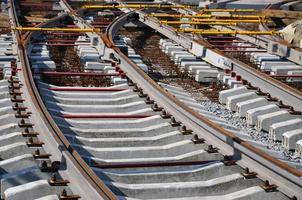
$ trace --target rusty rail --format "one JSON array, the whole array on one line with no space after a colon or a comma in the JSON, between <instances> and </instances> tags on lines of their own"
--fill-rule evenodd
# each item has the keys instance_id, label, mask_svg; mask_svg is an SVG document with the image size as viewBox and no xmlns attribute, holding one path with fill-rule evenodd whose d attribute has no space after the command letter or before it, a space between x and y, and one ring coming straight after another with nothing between
<instances>
[{"instance_id":1,"label":"rusty rail","mask_svg":"<svg viewBox=\"0 0 302 200\"><path fill-rule=\"evenodd\" d=\"M62 148L61 150L66 152L66 153L77 168L86 179L93 187L103 199L113 200L117 200L116 195L110 190L107 187L99 178L89 166L82 158L73 148L67 139L58 127L52 118L44 104L40 96L36 86L33 78L32 73L27 55L28 55L26 47L29 43L31 37L33 33L27 33L24 38L21 38L20 32L16 31L17 38L18 42L18 46L20 53L21 57L20 58L23 64L23 71L25 78L26 76L25 83L29 90L29 94L30 94L37 109L41 115L44 121L48 128L51 132L53 137L56 141ZM14 14L14 20L16 25L19 25L13 1L10 1L11 7ZM52 22L59 19L63 19L68 15L64 15L50 20ZM42 27L47 25L49 22L49 21L42 23L37 27Z\"/></svg>"},{"instance_id":2,"label":"rusty rail","mask_svg":"<svg viewBox=\"0 0 302 200\"><path fill-rule=\"evenodd\" d=\"M183 114L183 118L192 116L197 119L208 127L210 127L206 130L216 130L212 133L210 132L212 135L233 147L235 150L240 152L240 154L245 156L256 163L255 165L259 165L263 166L274 174L278 174L280 176L280 180L287 181L292 184L301 189L302 184L301 180L302 172L290 166L283 162L272 157L268 154L257 148L228 131L206 118L202 116L193 110L189 108L166 91L162 88L140 69L137 65L121 52L119 48L114 45L112 30L113 30L115 25L121 21L121 18L125 18L132 13L128 13L123 15L119 18L113 21L110 25L106 30L106 46L111 47L118 56L125 61L128 65L132 67L134 71L146 81L152 88L160 93L163 99L167 99L167 101L174 102L172 103L178 107L173 109L177 109L179 108L184 111ZM285 183L282 184L289 190L289 186ZM259 156L260 159L257 161L255 156ZM192 124L197 122L195 122L192 117ZM301 195L302 194L295 190L297 194Z\"/></svg>"}]
</instances>

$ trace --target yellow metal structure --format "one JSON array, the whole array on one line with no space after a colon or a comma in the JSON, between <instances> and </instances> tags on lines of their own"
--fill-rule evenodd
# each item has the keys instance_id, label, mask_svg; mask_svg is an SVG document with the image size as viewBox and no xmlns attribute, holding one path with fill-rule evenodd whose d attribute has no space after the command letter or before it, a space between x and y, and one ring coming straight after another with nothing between
<instances>
[{"instance_id":1,"label":"yellow metal structure","mask_svg":"<svg viewBox=\"0 0 302 200\"><path fill-rule=\"evenodd\" d=\"M253 9L200 9L200 11L205 12L254 12L257 10Z\"/></svg>"},{"instance_id":2,"label":"yellow metal structure","mask_svg":"<svg viewBox=\"0 0 302 200\"><path fill-rule=\"evenodd\" d=\"M186 21L160 21L160 24L171 25L179 25L183 24L196 25L230 25L235 26L238 24L234 22L221 22L217 21L216 23L216 21L210 22L202 22Z\"/></svg>"},{"instance_id":3,"label":"yellow metal structure","mask_svg":"<svg viewBox=\"0 0 302 200\"><path fill-rule=\"evenodd\" d=\"M191 8L191 6L181 5L173 5L155 4L129 4L127 5L86 5L82 6L82 8L91 9L114 9L129 8L133 9L150 8L160 8L158 9L165 8Z\"/></svg>"},{"instance_id":4,"label":"yellow metal structure","mask_svg":"<svg viewBox=\"0 0 302 200\"><path fill-rule=\"evenodd\" d=\"M97 28L93 29L89 29L73 28L45 28L29 27L17 27L13 28L13 30L24 31L52 31L69 32L101 32L101 29Z\"/></svg>"},{"instance_id":5,"label":"yellow metal structure","mask_svg":"<svg viewBox=\"0 0 302 200\"><path fill-rule=\"evenodd\" d=\"M276 31L238 31L234 30L230 31L229 30L223 31L217 30L213 30L195 29L177 29L174 31L179 32L186 33L190 33L204 35L240 35L276 35L280 33Z\"/></svg>"},{"instance_id":6,"label":"yellow metal structure","mask_svg":"<svg viewBox=\"0 0 302 200\"><path fill-rule=\"evenodd\" d=\"M195 22L194 18L192 21L160 21L161 24L171 25L175 25L188 24L195 25L212 24L229 24L246 23L260 23L263 21L257 20L218 20L214 19L204 20L196 20Z\"/></svg>"},{"instance_id":7,"label":"yellow metal structure","mask_svg":"<svg viewBox=\"0 0 302 200\"><path fill-rule=\"evenodd\" d=\"M144 16L150 17L167 18L217 18L223 18L240 19L265 19L265 16L257 15L237 15L227 14L221 15L203 14L197 14L193 15L181 14L170 14L160 13L157 13L153 14L147 14Z\"/></svg>"},{"instance_id":8,"label":"yellow metal structure","mask_svg":"<svg viewBox=\"0 0 302 200\"><path fill-rule=\"evenodd\" d=\"M193 18L192 21L197 22L223 22L240 23L256 23L267 22L267 20L259 19L199 19ZM169 21L172 22L176 22L176 23L180 21Z\"/></svg>"}]
</instances>

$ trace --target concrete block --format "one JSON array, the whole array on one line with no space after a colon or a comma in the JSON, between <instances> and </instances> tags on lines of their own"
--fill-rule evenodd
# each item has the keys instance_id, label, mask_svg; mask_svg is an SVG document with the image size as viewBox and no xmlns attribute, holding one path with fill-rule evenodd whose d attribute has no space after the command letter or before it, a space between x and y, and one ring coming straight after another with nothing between
<instances>
[{"instance_id":1,"label":"concrete block","mask_svg":"<svg viewBox=\"0 0 302 200\"><path fill-rule=\"evenodd\" d=\"M81 62L84 63L91 61L99 61L99 54L94 54L88 53L90 54L86 54L81 57L80 58Z\"/></svg>"},{"instance_id":2,"label":"concrete block","mask_svg":"<svg viewBox=\"0 0 302 200\"><path fill-rule=\"evenodd\" d=\"M289 71L301 71L302 69L302 67L298 65L286 65L282 66L276 66L272 67L271 72L273 73L271 74L278 75L284 75L288 74Z\"/></svg>"},{"instance_id":3,"label":"concrete block","mask_svg":"<svg viewBox=\"0 0 302 200\"><path fill-rule=\"evenodd\" d=\"M110 66L105 66L104 69L104 73L108 73L110 70L114 70L115 72L115 68Z\"/></svg>"},{"instance_id":4,"label":"concrete block","mask_svg":"<svg viewBox=\"0 0 302 200\"><path fill-rule=\"evenodd\" d=\"M294 118L293 117L288 111L284 110L280 110L280 111L273 112L261 115L260 114L257 118L257 127L259 130L263 130L268 132L271 125L276 123L284 121L290 119Z\"/></svg>"},{"instance_id":5,"label":"concrete block","mask_svg":"<svg viewBox=\"0 0 302 200\"><path fill-rule=\"evenodd\" d=\"M235 88L235 86L239 87L237 86L242 86L242 82L240 81L235 80L231 79L230 79L227 84L232 88Z\"/></svg>"},{"instance_id":6,"label":"concrete block","mask_svg":"<svg viewBox=\"0 0 302 200\"><path fill-rule=\"evenodd\" d=\"M202 65L207 64L206 62L199 60L195 61L184 61L180 63L180 67L185 68L187 68L189 66L198 66Z\"/></svg>"},{"instance_id":7,"label":"concrete block","mask_svg":"<svg viewBox=\"0 0 302 200\"><path fill-rule=\"evenodd\" d=\"M50 60L46 61L48 60L44 61L43 60L41 61L37 61L32 63L32 68L35 69L56 69L56 65L54 61Z\"/></svg>"},{"instance_id":8,"label":"concrete block","mask_svg":"<svg viewBox=\"0 0 302 200\"><path fill-rule=\"evenodd\" d=\"M143 63L142 59L138 58L133 58L131 59L134 63L139 64L143 64Z\"/></svg>"},{"instance_id":9,"label":"concrete block","mask_svg":"<svg viewBox=\"0 0 302 200\"><path fill-rule=\"evenodd\" d=\"M302 139L300 140L298 140L296 144L296 150L295 151L297 155L301 158L302 158Z\"/></svg>"},{"instance_id":10,"label":"concrete block","mask_svg":"<svg viewBox=\"0 0 302 200\"><path fill-rule=\"evenodd\" d=\"M296 78L290 77L292 78L287 78L286 81L289 82L302 82L302 78L298 77L297 78L295 77ZM301 70L298 70L294 71L288 71L287 74L290 75L302 75L302 70L300 71Z\"/></svg>"},{"instance_id":11,"label":"concrete block","mask_svg":"<svg viewBox=\"0 0 302 200\"><path fill-rule=\"evenodd\" d=\"M239 94L247 93L248 91L248 90L245 86L237 88L225 90L219 92L219 101L221 104L225 104L226 102L227 97L232 96Z\"/></svg>"},{"instance_id":12,"label":"concrete block","mask_svg":"<svg viewBox=\"0 0 302 200\"><path fill-rule=\"evenodd\" d=\"M58 192L60 192L59 187L51 187L48 182L47 180L39 180L37 181L36 181L25 184L7 189L4 193L4 198L7 199L13 200L28 199L35 199L40 198L44 196L54 194Z\"/></svg>"},{"instance_id":13,"label":"concrete block","mask_svg":"<svg viewBox=\"0 0 302 200\"><path fill-rule=\"evenodd\" d=\"M172 46L174 47L170 46L172 47L167 47L165 51L166 54L170 56L171 56L171 52L174 51L185 51L185 49L181 46Z\"/></svg>"},{"instance_id":14,"label":"concrete block","mask_svg":"<svg viewBox=\"0 0 302 200\"><path fill-rule=\"evenodd\" d=\"M189 66L187 70L188 70L190 74L194 75L197 74L197 70L203 70L204 71L208 70L212 70L215 68L211 68L209 65L205 65L203 66Z\"/></svg>"},{"instance_id":15,"label":"concrete block","mask_svg":"<svg viewBox=\"0 0 302 200\"><path fill-rule=\"evenodd\" d=\"M142 57L140 55L136 54L135 54L128 55L128 58L131 59L142 59Z\"/></svg>"},{"instance_id":16,"label":"concrete block","mask_svg":"<svg viewBox=\"0 0 302 200\"><path fill-rule=\"evenodd\" d=\"M118 77L114 77L112 81L113 83L113 85L117 85L127 83L127 79L125 79Z\"/></svg>"},{"instance_id":17,"label":"concrete block","mask_svg":"<svg viewBox=\"0 0 302 200\"><path fill-rule=\"evenodd\" d=\"M176 43L169 41L165 42L163 42L161 46L160 46L163 52L164 52L164 51L166 47L166 46L177 45Z\"/></svg>"},{"instance_id":18,"label":"concrete block","mask_svg":"<svg viewBox=\"0 0 302 200\"><path fill-rule=\"evenodd\" d=\"M259 96L254 92L247 92L249 93L240 94L228 97L227 96L226 105L231 111L235 111L236 110L235 107L237 103L246 101L252 99L256 98Z\"/></svg>"},{"instance_id":19,"label":"concrete block","mask_svg":"<svg viewBox=\"0 0 302 200\"><path fill-rule=\"evenodd\" d=\"M277 66L289 65L293 63L284 61L283 62L277 61L263 61L260 66L260 69L265 71L269 71L272 67Z\"/></svg>"},{"instance_id":20,"label":"concrete block","mask_svg":"<svg viewBox=\"0 0 302 200\"><path fill-rule=\"evenodd\" d=\"M270 104L270 105L263 106L251 109L246 112L246 117L247 123L251 125L255 125L257 120L257 117L260 115L277 111L281 110L280 109L277 105L274 104Z\"/></svg>"},{"instance_id":21,"label":"concrete block","mask_svg":"<svg viewBox=\"0 0 302 200\"><path fill-rule=\"evenodd\" d=\"M32 51L40 51L47 50L47 46L45 45L35 45L32 47Z\"/></svg>"},{"instance_id":22,"label":"concrete block","mask_svg":"<svg viewBox=\"0 0 302 200\"><path fill-rule=\"evenodd\" d=\"M232 76L226 75L224 77L223 75L222 82L225 84L227 84L228 81L234 78L231 77ZM234 80L235 80L236 79L234 79Z\"/></svg>"},{"instance_id":23,"label":"concrete block","mask_svg":"<svg viewBox=\"0 0 302 200\"><path fill-rule=\"evenodd\" d=\"M183 55L185 56L178 56L180 57L176 60L174 60L174 63L178 65L179 64L183 61L192 61L196 60L196 56L192 55L187 55L189 56Z\"/></svg>"},{"instance_id":24,"label":"concrete block","mask_svg":"<svg viewBox=\"0 0 302 200\"><path fill-rule=\"evenodd\" d=\"M282 141L282 136L285 132L293 130L302 128L302 119L298 118L295 119L284 121L277 123L271 125L269 129L269 137L274 141Z\"/></svg>"},{"instance_id":25,"label":"concrete block","mask_svg":"<svg viewBox=\"0 0 302 200\"><path fill-rule=\"evenodd\" d=\"M217 79L220 81L223 81L223 77L226 75L222 73L220 73L217 75Z\"/></svg>"},{"instance_id":26,"label":"concrete block","mask_svg":"<svg viewBox=\"0 0 302 200\"><path fill-rule=\"evenodd\" d=\"M78 54L79 56L80 57L81 57L88 54L98 54L97 50L93 48L81 48Z\"/></svg>"},{"instance_id":27,"label":"concrete block","mask_svg":"<svg viewBox=\"0 0 302 200\"><path fill-rule=\"evenodd\" d=\"M139 66L144 72L148 73L149 70L147 65L143 63L138 63L137 66Z\"/></svg>"},{"instance_id":28,"label":"concrete block","mask_svg":"<svg viewBox=\"0 0 302 200\"><path fill-rule=\"evenodd\" d=\"M293 150L297 147L296 146L297 141L302 140L302 128L299 128L299 129L288 131L284 133L283 133L282 137L283 137L282 141L282 145L285 149L289 150Z\"/></svg>"},{"instance_id":29,"label":"concrete block","mask_svg":"<svg viewBox=\"0 0 302 200\"><path fill-rule=\"evenodd\" d=\"M246 112L251 109L256 108L263 106L268 105L268 101L264 98L260 97L261 98L257 98L241 102L237 103L236 106L236 112L239 113L240 117L244 117L246 116Z\"/></svg>"},{"instance_id":30,"label":"concrete block","mask_svg":"<svg viewBox=\"0 0 302 200\"><path fill-rule=\"evenodd\" d=\"M259 56L256 61L256 63L260 64L264 61L277 61L281 60L279 56L271 55L269 56Z\"/></svg>"},{"instance_id":31,"label":"concrete block","mask_svg":"<svg viewBox=\"0 0 302 200\"><path fill-rule=\"evenodd\" d=\"M106 66L112 67L110 66L112 65L107 63L93 62L86 62L84 68L87 70L92 70L103 71Z\"/></svg>"},{"instance_id":32,"label":"concrete block","mask_svg":"<svg viewBox=\"0 0 302 200\"><path fill-rule=\"evenodd\" d=\"M171 51L171 54L170 59L173 60L174 60L176 55L192 55L186 51L181 51L175 50L177 51Z\"/></svg>"},{"instance_id":33,"label":"concrete block","mask_svg":"<svg viewBox=\"0 0 302 200\"><path fill-rule=\"evenodd\" d=\"M201 70L200 69L196 71L195 80L198 82L215 82L217 79L217 75L218 73L217 69L209 70L211 69Z\"/></svg>"},{"instance_id":34,"label":"concrete block","mask_svg":"<svg viewBox=\"0 0 302 200\"><path fill-rule=\"evenodd\" d=\"M30 56L30 60L33 62L34 61L51 61L50 57L48 56Z\"/></svg>"},{"instance_id":35,"label":"concrete block","mask_svg":"<svg viewBox=\"0 0 302 200\"><path fill-rule=\"evenodd\" d=\"M172 40L166 39L161 39L160 38L159 43L160 48L163 44L164 43Z\"/></svg>"}]
</instances>

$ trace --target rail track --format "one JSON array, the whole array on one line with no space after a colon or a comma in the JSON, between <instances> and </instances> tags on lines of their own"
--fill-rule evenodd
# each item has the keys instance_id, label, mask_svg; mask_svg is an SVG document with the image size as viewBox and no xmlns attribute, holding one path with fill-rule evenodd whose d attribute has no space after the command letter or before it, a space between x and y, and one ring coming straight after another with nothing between
<instances>
[{"instance_id":1,"label":"rail track","mask_svg":"<svg viewBox=\"0 0 302 200\"><path fill-rule=\"evenodd\" d=\"M63 174L70 180L71 188L68 192L79 194L84 199L208 199L212 198L235 199L239 197L243 199L301 199L301 172L274 158L243 140L233 133L219 126L180 101L174 96L194 102L194 100L180 88L167 85L160 86L149 77L116 46L114 38L120 29L129 19L131 12L122 15L109 24L104 35L89 34L72 37L58 33L66 46L65 57L72 55L71 59L61 59L53 55L49 56L49 51L56 46L48 45L53 40L43 33L27 33L23 41L17 31L19 56L22 64L22 73L18 72L19 79L24 85L24 98L29 100L28 106L32 112L31 120L38 124L37 128L46 142L47 149L62 161L67 169ZM76 15L66 1L60 1L60 5L72 16L63 15L52 19L38 26L56 26L58 22L69 21L64 26L93 27ZM56 64L40 67L44 61L52 62L54 58ZM45 60L31 55L45 55ZM191 40L185 37L186 41L190 44ZM15 23L18 21L14 13ZM177 35L176 41L181 41ZM92 45L94 39L97 44ZM58 148L52 148L50 144Z\"/></svg>"},{"instance_id":2,"label":"rail track","mask_svg":"<svg viewBox=\"0 0 302 200\"><path fill-rule=\"evenodd\" d=\"M174 31L171 27L164 25L160 25L156 18L150 17L144 17L146 14L140 11L139 12L141 19L139 19L152 28L156 30L168 38L176 42L186 48L190 49L191 52L197 56L204 57L202 58L215 66L222 68L232 68L233 72L243 77L250 82L253 86L263 88L264 92L270 93L273 96L278 98L287 104L292 105L298 110L300 111L302 109L298 106L294 106L301 103L301 93L300 91L285 84L281 82L276 80L268 75L264 74L244 63L239 60L227 56L222 52L212 48L203 42L194 40L189 38L182 34L175 35ZM257 38L252 42L257 42Z\"/></svg>"}]
</instances>

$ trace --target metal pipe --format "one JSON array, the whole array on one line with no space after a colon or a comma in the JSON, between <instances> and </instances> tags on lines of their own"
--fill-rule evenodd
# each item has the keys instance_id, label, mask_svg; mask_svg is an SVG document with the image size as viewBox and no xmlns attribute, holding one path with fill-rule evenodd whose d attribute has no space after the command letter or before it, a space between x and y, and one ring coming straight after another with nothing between
<instances>
[{"instance_id":1,"label":"metal pipe","mask_svg":"<svg viewBox=\"0 0 302 200\"><path fill-rule=\"evenodd\" d=\"M200 9L200 11L205 12L254 12L257 10L253 9Z\"/></svg>"},{"instance_id":2,"label":"metal pipe","mask_svg":"<svg viewBox=\"0 0 302 200\"><path fill-rule=\"evenodd\" d=\"M258 23L267 22L267 20L263 19L202 19L192 18L192 21L199 22L226 22L243 23Z\"/></svg>"},{"instance_id":3,"label":"metal pipe","mask_svg":"<svg viewBox=\"0 0 302 200\"><path fill-rule=\"evenodd\" d=\"M221 35L219 34L226 35L237 35L235 34L244 35L275 35L280 33L276 31L245 31L229 30L223 31L217 30L213 30L195 29L176 29L176 32L189 33L205 35Z\"/></svg>"},{"instance_id":4,"label":"metal pipe","mask_svg":"<svg viewBox=\"0 0 302 200\"><path fill-rule=\"evenodd\" d=\"M233 25L233 26L237 25L237 23L231 22L226 22L228 21L222 22L219 21L215 22L216 21L201 22L185 21L160 21L161 24L172 25L191 24L189 25Z\"/></svg>"},{"instance_id":5,"label":"metal pipe","mask_svg":"<svg viewBox=\"0 0 302 200\"><path fill-rule=\"evenodd\" d=\"M155 13L151 14L147 14L144 16L149 17L155 17L170 18L168 17L175 18L231 18L248 19L265 19L265 16L259 15L234 15L230 14L222 15L202 14L196 14L192 15L184 14L174 14L158 13Z\"/></svg>"}]
</instances>

